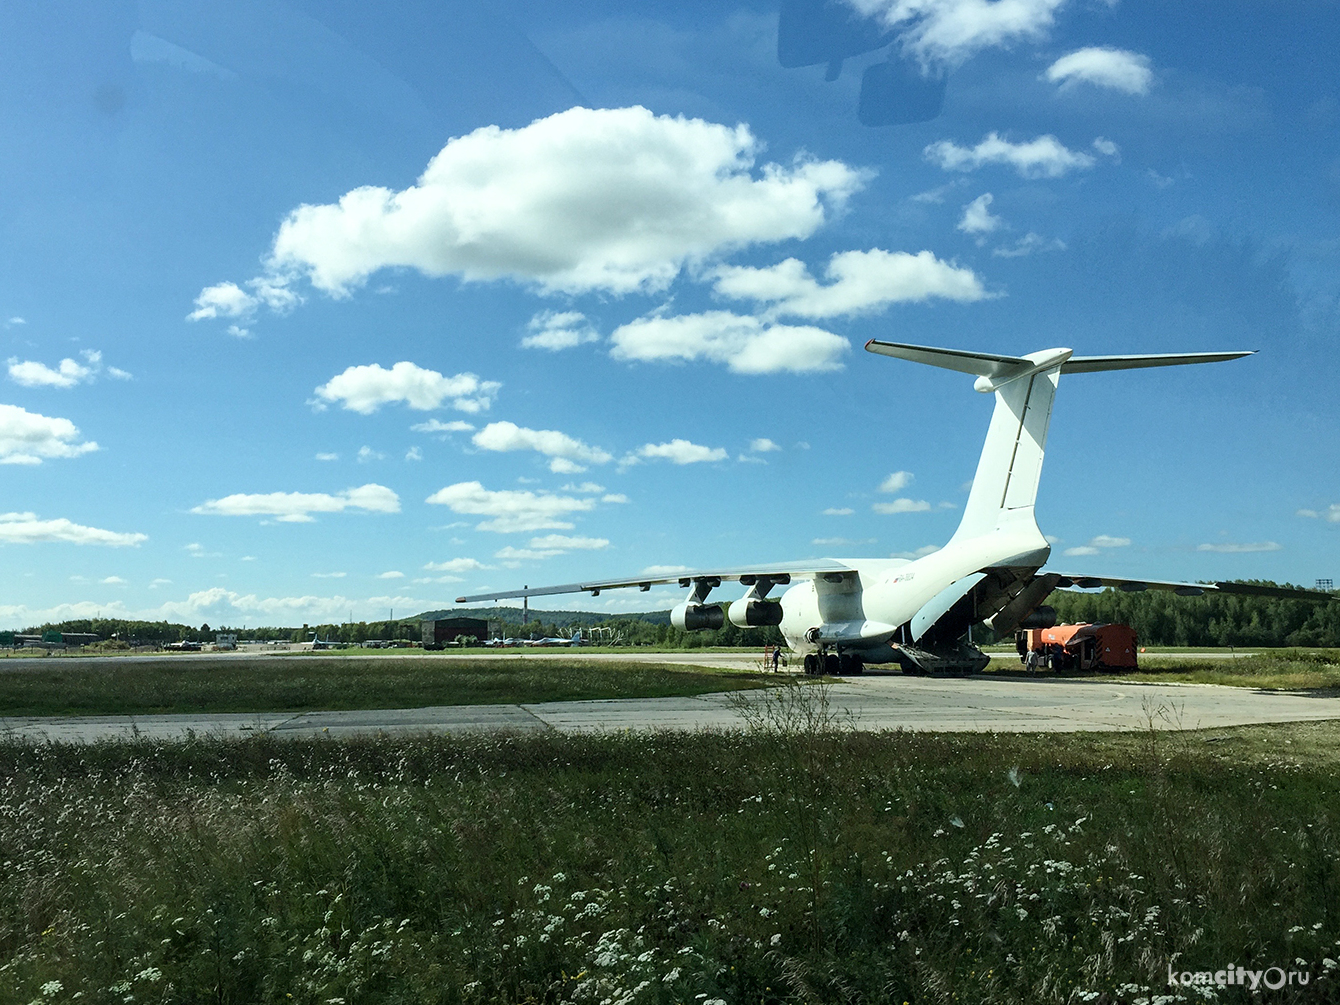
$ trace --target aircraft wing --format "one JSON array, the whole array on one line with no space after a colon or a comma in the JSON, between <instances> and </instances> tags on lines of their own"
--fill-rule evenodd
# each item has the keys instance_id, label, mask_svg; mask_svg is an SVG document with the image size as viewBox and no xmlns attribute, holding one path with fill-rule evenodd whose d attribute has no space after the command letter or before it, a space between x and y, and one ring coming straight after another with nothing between
<instances>
[{"instance_id":1,"label":"aircraft wing","mask_svg":"<svg viewBox=\"0 0 1340 1005\"><path fill-rule=\"evenodd\" d=\"M851 565L831 559L811 559L796 562L761 565L733 569L677 572L652 575L643 574L619 579L601 580L487 593L458 597L455 603L472 603L481 601L588 592L597 597L603 590L637 587L645 593L654 585L674 584L686 587L696 580L714 581L714 586L726 581L738 581L747 586L764 579L779 585L785 585L793 579L804 579L828 573L839 574L852 571Z\"/></svg>"},{"instance_id":2,"label":"aircraft wing","mask_svg":"<svg viewBox=\"0 0 1340 1005\"><path fill-rule=\"evenodd\" d=\"M1124 578L1078 575L1066 573L1050 573L1061 577L1056 589L1110 587L1126 592L1141 592L1147 590L1167 590L1185 596L1198 596L1208 593L1232 594L1318 602L1326 602L1338 599L1336 595L1324 591L1230 582L1196 583L1128 579Z\"/></svg>"}]
</instances>

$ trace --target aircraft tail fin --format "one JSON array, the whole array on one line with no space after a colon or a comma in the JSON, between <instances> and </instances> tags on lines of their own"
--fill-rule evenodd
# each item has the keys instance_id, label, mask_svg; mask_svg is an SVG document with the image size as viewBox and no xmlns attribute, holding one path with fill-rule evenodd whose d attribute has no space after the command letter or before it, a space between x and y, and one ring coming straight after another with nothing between
<instances>
[{"instance_id":1,"label":"aircraft tail fin","mask_svg":"<svg viewBox=\"0 0 1340 1005\"><path fill-rule=\"evenodd\" d=\"M1036 523L1034 508L1056 388L1061 374L1224 361L1252 354L1248 351L1201 353L1076 357L1066 348L1044 350L1017 357L870 340L865 347L875 353L977 375L975 390L995 394L996 404L962 519L953 539L961 540L1000 530L1019 531L1023 554L1029 544L1045 561L1047 546Z\"/></svg>"}]
</instances>

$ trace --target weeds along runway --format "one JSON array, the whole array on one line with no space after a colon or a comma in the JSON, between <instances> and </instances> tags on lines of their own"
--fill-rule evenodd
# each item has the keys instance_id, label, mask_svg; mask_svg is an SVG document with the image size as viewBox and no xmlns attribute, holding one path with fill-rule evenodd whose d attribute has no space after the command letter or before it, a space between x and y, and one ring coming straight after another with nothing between
<instances>
[{"instance_id":1,"label":"weeds along runway","mask_svg":"<svg viewBox=\"0 0 1340 1005\"><path fill-rule=\"evenodd\" d=\"M941 679L895 676L869 676L831 683L826 691L832 708L855 729L945 731L1054 732L1205 728L1290 721L1340 719L1340 697L1207 685L1129 684L1100 680L1028 680L991 678ZM732 729L745 725L739 702L759 702L764 690L685 697L454 706L386 710L19 718L0 718L0 735L37 741L86 742L129 737L182 738L192 735L246 736L261 732L293 737L465 732L496 729L582 731Z\"/></svg>"}]
</instances>

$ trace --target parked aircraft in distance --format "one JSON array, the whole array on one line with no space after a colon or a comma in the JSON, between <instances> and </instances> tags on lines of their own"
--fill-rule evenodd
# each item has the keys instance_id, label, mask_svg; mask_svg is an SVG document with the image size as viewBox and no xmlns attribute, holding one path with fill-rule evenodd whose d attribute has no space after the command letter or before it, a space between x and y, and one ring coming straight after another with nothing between
<instances>
[{"instance_id":1,"label":"parked aircraft in distance","mask_svg":"<svg viewBox=\"0 0 1340 1005\"><path fill-rule=\"evenodd\" d=\"M957 675L984 670L990 658L968 640L969 628L979 625L994 638L1007 637L1019 627L1051 627L1056 613L1041 603L1057 588L1109 586L1128 591L1160 589L1193 596L1211 592L1262 595L1325 602L1336 598L1325 592L1221 582L1210 584L1124 579L1043 570L1051 551L1035 520L1034 507L1054 397L1061 374L1225 361L1251 355L1251 351L1078 357L1068 348L1047 349L1016 357L871 340L867 351L976 375L975 390L995 394L995 407L961 522L945 547L919 559L821 559L654 577L640 576L460 597L457 603L602 590L677 582L691 593L672 611L672 624L684 630L719 629L727 618L738 627L778 626L791 649L803 655L806 673L861 673L866 664L898 664L905 673ZM706 603L709 592L726 581L739 581L748 591L725 609ZM790 585L779 601L767 599L772 588Z\"/></svg>"}]
</instances>

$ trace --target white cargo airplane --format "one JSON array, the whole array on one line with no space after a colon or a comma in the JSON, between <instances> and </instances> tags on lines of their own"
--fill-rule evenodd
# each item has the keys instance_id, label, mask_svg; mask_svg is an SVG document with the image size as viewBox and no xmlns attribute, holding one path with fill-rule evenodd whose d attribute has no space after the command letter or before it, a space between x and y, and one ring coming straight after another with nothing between
<instances>
[{"instance_id":1,"label":"white cargo airplane","mask_svg":"<svg viewBox=\"0 0 1340 1005\"><path fill-rule=\"evenodd\" d=\"M1055 392L1061 374L1225 361L1252 354L1232 352L1078 357L1068 348L1048 349L1016 357L871 340L867 351L976 375L975 390L996 395L995 408L961 522L945 548L918 559L822 559L656 577L641 576L459 597L457 603L604 590L675 582L692 591L671 613L672 624L684 630L719 629L727 618L738 627L779 626L791 650L803 655L806 673L861 673L866 664L898 664L905 673L957 675L984 670L990 659L966 639L970 628L979 624L999 639L1022 627L1049 627L1056 613L1041 604L1055 588L1109 586L1128 591L1160 589L1193 596L1209 592L1254 594L1315 601L1335 599L1328 593L1222 582L1211 584L1133 580L1042 571L1051 551L1035 520L1034 506ZM706 603L709 592L725 581L739 581L748 591L724 609ZM779 601L765 599L774 587L789 584Z\"/></svg>"}]
</instances>

